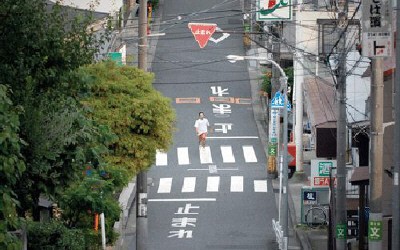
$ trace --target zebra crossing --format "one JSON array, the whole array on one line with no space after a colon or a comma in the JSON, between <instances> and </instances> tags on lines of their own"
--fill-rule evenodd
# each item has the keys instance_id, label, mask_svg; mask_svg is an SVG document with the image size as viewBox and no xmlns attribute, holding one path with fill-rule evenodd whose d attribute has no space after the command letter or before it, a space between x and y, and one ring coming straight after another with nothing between
<instances>
[{"instance_id":1,"label":"zebra crossing","mask_svg":"<svg viewBox=\"0 0 400 250\"><path fill-rule=\"evenodd\" d=\"M221 155L223 163L235 163L237 157L243 157L246 163L257 163L257 157L253 145L244 145L241 147L242 151L241 155L235 157L232 146L228 145L222 145L213 148L213 149L209 146L204 147L199 147L199 156L201 164L209 164L213 163L213 156ZM189 148L187 147L176 147L176 153L178 161L178 165L190 165L193 161L193 159L190 159ZM168 166L168 153L157 151L156 156L156 166ZM197 157L197 155L195 156L192 155L192 157Z\"/></svg>"},{"instance_id":2,"label":"zebra crossing","mask_svg":"<svg viewBox=\"0 0 400 250\"><path fill-rule=\"evenodd\" d=\"M178 182L179 189L175 187L178 192L185 193L193 193L199 191L204 191L204 186L202 190L196 189L196 183L199 178L195 177L184 177L183 184L180 179ZM208 193L216 193L220 191L221 187L221 176L208 176L206 181L205 190ZM245 191L244 186L244 176L231 176L225 178L230 178L230 185L229 190L233 193L241 193ZM157 192L159 194L168 194L172 192L173 182L173 177L167 177L165 178L160 178L159 180ZM268 192L267 180L253 180L253 187L251 191L258 193L264 193ZM199 184L204 184L203 182Z\"/></svg>"}]
</instances>

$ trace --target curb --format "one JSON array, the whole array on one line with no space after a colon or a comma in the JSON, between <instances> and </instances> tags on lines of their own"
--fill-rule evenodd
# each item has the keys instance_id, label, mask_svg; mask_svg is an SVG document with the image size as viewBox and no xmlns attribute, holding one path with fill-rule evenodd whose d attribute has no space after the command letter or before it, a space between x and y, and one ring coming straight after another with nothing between
<instances>
[{"instance_id":1,"label":"curb","mask_svg":"<svg viewBox=\"0 0 400 250\"><path fill-rule=\"evenodd\" d=\"M125 234L127 229L127 225L129 218L130 218L129 213L131 209L135 203L136 197L136 176L129 184L128 182L128 186L123 189L119 197L118 201L122 209L119 221L115 222L113 227L116 232L119 233L119 236L113 247L115 249L123 249L124 242L125 238Z\"/></svg>"}]
</instances>

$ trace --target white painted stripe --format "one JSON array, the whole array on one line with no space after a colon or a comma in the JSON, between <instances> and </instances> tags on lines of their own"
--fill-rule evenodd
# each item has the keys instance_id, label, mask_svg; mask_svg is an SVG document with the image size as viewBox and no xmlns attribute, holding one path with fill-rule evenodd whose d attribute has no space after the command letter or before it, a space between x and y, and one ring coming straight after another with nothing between
<instances>
[{"instance_id":1,"label":"white painted stripe","mask_svg":"<svg viewBox=\"0 0 400 250\"><path fill-rule=\"evenodd\" d=\"M181 165L186 165L190 164L189 157L188 148L186 147L178 147L177 150L178 160L178 164Z\"/></svg>"},{"instance_id":2,"label":"white painted stripe","mask_svg":"<svg viewBox=\"0 0 400 250\"><path fill-rule=\"evenodd\" d=\"M171 191L172 182L172 178L160 178L159 185L159 187L157 193L170 193Z\"/></svg>"},{"instance_id":3,"label":"white painted stripe","mask_svg":"<svg viewBox=\"0 0 400 250\"><path fill-rule=\"evenodd\" d=\"M221 146L220 149L221 147L221 152L224 164L225 163L235 163L235 158L232 151L232 147L230 146Z\"/></svg>"},{"instance_id":4,"label":"white painted stripe","mask_svg":"<svg viewBox=\"0 0 400 250\"><path fill-rule=\"evenodd\" d=\"M220 178L219 176L211 176L207 178L207 192L218 192L219 188Z\"/></svg>"},{"instance_id":5,"label":"white painted stripe","mask_svg":"<svg viewBox=\"0 0 400 250\"><path fill-rule=\"evenodd\" d=\"M254 180L254 191L257 192L268 192L267 184L267 180Z\"/></svg>"},{"instance_id":6,"label":"white painted stripe","mask_svg":"<svg viewBox=\"0 0 400 250\"><path fill-rule=\"evenodd\" d=\"M230 191L233 192L243 192L243 176L231 176L231 184Z\"/></svg>"},{"instance_id":7,"label":"white painted stripe","mask_svg":"<svg viewBox=\"0 0 400 250\"><path fill-rule=\"evenodd\" d=\"M229 136L225 137L207 137L207 139L257 139L260 137L256 136Z\"/></svg>"},{"instance_id":8,"label":"white painted stripe","mask_svg":"<svg viewBox=\"0 0 400 250\"><path fill-rule=\"evenodd\" d=\"M239 170L238 168L218 168L217 171L232 171ZM209 171L208 167L207 169L201 168L203 169L186 169L189 171Z\"/></svg>"},{"instance_id":9,"label":"white painted stripe","mask_svg":"<svg viewBox=\"0 0 400 250\"><path fill-rule=\"evenodd\" d=\"M182 191L183 193L188 192L193 192L195 191L196 177L186 177L185 176L184 181L182 188Z\"/></svg>"},{"instance_id":10,"label":"white painted stripe","mask_svg":"<svg viewBox=\"0 0 400 250\"><path fill-rule=\"evenodd\" d=\"M255 154L255 152L253 146L242 146L243 150L243 152L246 164L247 163L252 163L257 162L257 158Z\"/></svg>"},{"instance_id":11,"label":"white painted stripe","mask_svg":"<svg viewBox=\"0 0 400 250\"><path fill-rule=\"evenodd\" d=\"M216 198L190 198L188 199L148 199L149 202L162 202L179 201L177 202L186 201L188 202L193 201L216 201Z\"/></svg>"},{"instance_id":12,"label":"white painted stripe","mask_svg":"<svg viewBox=\"0 0 400 250\"><path fill-rule=\"evenodd\" d=\"M200 146L199 149L200 158L201 164L208 164L212 163L212 160L210 148L211 147L207 146L204 148Z\"/></svg>"},{"instance_id":13,"label":"white painted stripe","mask_svg":"<svg viewBox=\"0 0 400 250\"><path fill-rule=\"evenodd\" d=\"M156 152L156 166L167 166L167 153L162 152L158 150Z\"/></svg>"}]
</instances>

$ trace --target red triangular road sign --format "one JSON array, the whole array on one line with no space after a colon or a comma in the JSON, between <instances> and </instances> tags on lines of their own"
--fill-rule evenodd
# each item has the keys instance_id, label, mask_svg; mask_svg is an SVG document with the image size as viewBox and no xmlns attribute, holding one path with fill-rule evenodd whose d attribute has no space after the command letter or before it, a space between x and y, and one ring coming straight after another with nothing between
<instances>
[{"instance_id":1,"label":"red triangular road sign","mask_svg":"<svg viewBox=\"0 0 400 250\"><path fill-rule=\"evenodd\" d=\"M193 34L195 39L198 43L200 47L200 48L204 48L206 45L208 41L215 31L217 27L217 24L207 23L189 23L188 26Z\"/></svg>"}]
</instances>

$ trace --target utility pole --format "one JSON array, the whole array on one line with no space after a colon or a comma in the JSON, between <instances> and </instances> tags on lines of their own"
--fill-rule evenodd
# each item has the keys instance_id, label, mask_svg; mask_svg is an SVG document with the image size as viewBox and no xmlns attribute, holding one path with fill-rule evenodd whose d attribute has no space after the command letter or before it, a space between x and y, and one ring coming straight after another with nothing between
<instances>
[{"instance_id":1,"label":"utility pole","mask_svg":"<svg viewBox=\"0 0 400 250\"><path fill-rule=\"evenodd\" d=\"M148 231L147 208L147 174L145 171L141 171L137 176L137 189L136 198L137 202L136 211L136 250L146 250L147 248ZM138 36L139 34L138 63L138 68L147 71L147 0L140 0L139 15L139 29Z\"/></svg>"},{"instance_id":2,"label":"utility pole","mask_svg":"<svg viewBox=\"0 0 400 250\"><path fill-rule=\"evenodd\" d=\"M294 115L294 119L293 124L295 125L294 130L294 137L296 148L296 172L304 172L303 165L303 85L304 79L303 60L303 56L300 51L296 51L294 56L296 56L296 60L294 60L294 72L295 76L294 79L294 93L293 97ZM296 43L297 45L302 44L303 40L302 34L303 28L299 16L301 12L301 7L297 5L297 13L295 17L296 21L296 33L295 31ZM303 49L303 46L300 46L300 49Z\"/></svg>"},{"instance_id":3,"label":"utility pole","mask_svg":"<svg viewBox=\"0 0 400 250\"><path fill-rule=\"evenodd\" d=\"M379 228L378 234L382 235L382 185L383 163L383 86L383 59L378 57L371 59L372 76L371 83L371 115L370 119L371 129L370 136L371 140L370 155L370 212L368 225L370 233L375 228ZM375 235L374 238L369 237L368 245L369 245L368 249L373 250L378 250L382 249L382 237Z\"/></svg>"},{"instance_id":4,"label":"utility pole","mask_svg":"<svg viewBox=\"0 0 400 250\"><path fill-rule=\"evenodd\" d=\"M283 168L282 172L283 176L282 181L283 190L282 201L282 219L283 241L283 249L286 250L288 249L288 204L288 161L287 163L288 149L287 151L288 144L288 94L287 96L288 84L287 78L284 74L281 78L281 82L284 86L283 87L284 95L283 93L284 98L283 117L284 121L283 132L283 152L282 156L283 158L283 162L282 166Z\"/></svg>"},{"instance_id":5,"label":"utility pole","mask_svg":"<svg viewBox=\"0 0 400 250\"><path fill-rule=\"evenodd\" d=\"M400 150L400 73L396 68L395 75L395 82L394 86L395 92L395 101L394 105L395 107L394 142L394 148L393 152L394 158L393 180L392 201L392 249L400 249L400 237L398 237L400 230L400 188L399 184L400 162L400 154L398 153ZM396 65L400 65L400 32L397 32L395 40L397 45L396 54ZM397 9L396 25L398 31L400 30L400 11ZM400 6L400 0L397 0L397 8Z\"/></svg>"},{"instance_id":6,"label":"utility pole","mask_svg":"<svg viewBox=\"0 0 400 250\"><path fill-rule=\"evenodd\" d=\"M346 27L348 24L348 1L344 1L343 5L339 6L338 21L337 28L339 32L339 41L337 49L339 58L336 95L338 99L337 137L337 173L336 177L337 181L336 204L335 222L336 232L336 250L346 250L347 227L346 184L346 130L347 126L346 101L346 59L347 55L346 42Z\"/></svg>"},{"instance_id":7,"label":"utility pole","mask_svg":"<svg viewBox=\"0 0 400 250\"><path fill-rule=\"evenodd\" d=\"M269 30L272 35L269 39L270 40L267 46L270 48L272 47L272 60L278 64L279 66L280 62L280 43L279 38L281 37L280 33L280 29L279 22L274 23L278 26L274 28L273 25L269 26ZM277 142L271 142L269 137L269 142L268 149L269 153L268 158L268 164L267 166L269 176L275 176L277 168L276 167L278 161L277 160L276 154L269 154L272 152L279 152L279 135ZM280 66L278 67L274 64L272 64L271 90L271 98L273 98L276 92L280 90L281 83L280 80L281 73L280 70ZM269 127L272 126L270 118L269 123Z\"/></svg>"}]
</instances>

